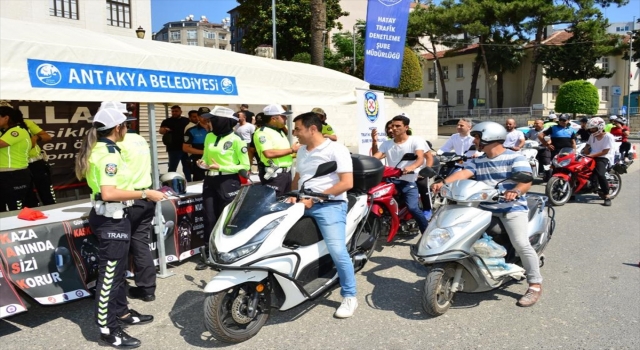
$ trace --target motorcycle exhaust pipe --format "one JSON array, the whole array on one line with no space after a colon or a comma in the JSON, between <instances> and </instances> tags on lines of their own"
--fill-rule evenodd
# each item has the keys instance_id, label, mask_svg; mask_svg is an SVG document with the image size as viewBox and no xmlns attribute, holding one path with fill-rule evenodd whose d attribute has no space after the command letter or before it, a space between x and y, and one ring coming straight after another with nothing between
<instances>
[{"instance_id":1,"label":"motorcycle exhaust pipe","mask_svg":"<svg viewBox=\"0 0 640 350\"><path fill-rule=\"evenodd\" d=\"M365 253L356 253L353 257L354 262L354 266L363 266L368 260L368 259Z\"/></svg>"}]
</instances>

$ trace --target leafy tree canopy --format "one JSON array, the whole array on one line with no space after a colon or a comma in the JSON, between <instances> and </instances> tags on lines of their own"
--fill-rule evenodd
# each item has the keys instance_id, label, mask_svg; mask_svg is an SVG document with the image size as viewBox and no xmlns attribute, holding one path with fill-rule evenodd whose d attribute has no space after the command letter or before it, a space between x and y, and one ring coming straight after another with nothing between
<instances>
[{"instance_id":1,"label":"leafy tree canopy","mask_svg":"<svg viewBox=\"0 0 640 350\"><path fill-rule=\"evenodd\" d=\"M311 10L309 0L276 0L276 36L277 41L276 54L278 59L291 60L294 55L301 52L309 52L311 39ZM252 54L259 45L272 45L272 0L237 0L239 4L238 8L239 16L237 26L244 28L242 43L243 48ZM326 0L327 30L335 28L341 29L341 24L336 20L340 17L348 15L347 11L343 12L338 0Z\"/></svg>"},{"instance_id":2,"label":"leafy tree canopy","mask_svg":"<svg viewBox=\"0 0 640 350\"><path fill-rule=\"evenodd\" d=\"M597 114L599 105L598 89L592 84L583 80L565 82L559 89L555 105L555 111L562 113L585 114L592 115Z\"/></svg>"}]
</instances>

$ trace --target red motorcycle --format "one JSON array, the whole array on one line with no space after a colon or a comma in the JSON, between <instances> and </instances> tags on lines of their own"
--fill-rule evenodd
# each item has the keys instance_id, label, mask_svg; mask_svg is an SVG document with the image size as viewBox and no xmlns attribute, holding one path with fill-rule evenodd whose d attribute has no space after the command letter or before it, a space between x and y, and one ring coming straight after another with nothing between
<instances>
[{"instance_id":1,"label":"red motorcycle","mask_svg":"<svg viewBox=\"0 0 640 350\"><path fill-rule=\"evenodd\" d=\"M412 234L419 233L419 229L415 220L414 220L405 203L399 204L396 198L398 192L394 184L390 180L398 178L402 176L402 169L397 168L397 164L396 167L384 167L382 182L369 190L368 193L373 200L371 213L382 219L382 227L380 231L383 235L388 232L387 242L391 242L399 230ZM405 154L400 162L405 161L409 161L417 159L416 154Z\"/></svg>"},{"instance_id":2,"label":"red motorcycle","mask_svg":"<svg viewBox=\"0 0 640 350\"><path fill-rule=\"evenodd\" d=\"M576 154L573 148L568 147L563 149L552 159L553 174L547 183L545 192L548 197L551 204L555 206L561 206L568 202L573 195L591 193L596 193L600 190L597 180L594 175L596 164L595 160L590 157ZM614 165L605 173L609 187L609 197L612 199L616 197L620 191L622 183L619 172L618 165Z\"/></svg>"}]
</instances>

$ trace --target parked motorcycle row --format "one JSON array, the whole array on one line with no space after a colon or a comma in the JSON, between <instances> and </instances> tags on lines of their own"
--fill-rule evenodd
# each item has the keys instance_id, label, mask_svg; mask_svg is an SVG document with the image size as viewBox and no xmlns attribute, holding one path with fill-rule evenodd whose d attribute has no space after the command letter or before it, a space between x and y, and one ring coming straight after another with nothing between
<instances>
[{"instance_id":1,"label":"parked motorcycle row","mask_svg":"<svg viewBox=\"0 0 640 350\"><path fill-rule=\"evenodd\" d=\"M283 311L324 294L337 283L337 271L315 221L304 216L304 205L287 203L286 197L311 198L315 201L327 200L326 196L306 190L303 183L300 190L277 198L273 189L257 184L242 187L234 201L225 208L213 231L210 242L211 259L219 272L205 287L204 317L206 327L216 339L231 343L246 341L258 333L274 308ZM503 191L500 186L493 187L471 180L462 180L443 186L438 195L425 194L432 197L433 213L430 225L409 254L428 269L422 296L423 309L430 315L439 316L448 310L456 292L482 292L497 288L512 279L522 279L525 270L518 266L519 260L500 221L493 219L491 213L479 208L480 202L499 201L503 199ZM405 204L398 202L396 188L390 180L402 175L397 167L386 167L376 158L352 154L354 185L348 193L346 242L356 273L363 268L375 249L380 237L385 236L388 243L400 234L415 234L420 233ZM552 235L555 224L554 213L545 196L528 195L529 221L528 234L534 248L544 262L543 252ZM435 182L460 169L465 158L446 155L433 168L424 167L419 175ZM320 177L335 171L335 161L319 166L314 177ZM519 173L509 180L528 183L533 180L531 173ZM405 155L407 161L416 155Z\"/></svg>"}]
</instances>

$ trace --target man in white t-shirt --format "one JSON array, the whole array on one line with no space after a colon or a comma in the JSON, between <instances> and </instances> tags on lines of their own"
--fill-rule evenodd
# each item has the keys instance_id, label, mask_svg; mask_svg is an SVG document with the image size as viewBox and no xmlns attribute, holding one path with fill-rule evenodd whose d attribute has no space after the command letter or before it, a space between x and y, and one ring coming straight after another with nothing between
<instances>
[{"instance_id":1,"label":"man in white t-shirt","mask_svg":"<svg viewBox=\"0 0 640 350\"><path fill-rule=\"evenodd\" d=\"M613 135L605 131L605 123L603 119L599 117L593 117L587 123L587 129L591 134L586 147L582 150L588 157L592 157L596 163L595 173L597 177L600 188L600 195L604 200L603 206L611 206L611 200L609 197L609 187L606 178L606 172L609 165L614 164L615 148L615 139Z\"/></svg>"},{"instance_id":2,"label":"man in white t-shirt","mask_svg":"<svg viewBox=\"0 0 640 350\"><path fill-rule=\"evenodd\" d=\"M318 193L328 194L332 200L316 203L309 199L302 199L305 206L305 215L314 218L322 235L338 273L343 301L333 316L340 318L352 317L358 305L356 295L356 280L352 261L346 248L347 191L353 187L353 165L349 151L345 146L324 137L322 133L323 124L317 114L309 112L297 116L294 120L294 134L302 145L297 152L296 167L297 171L292 182L292 189L299 189L304 182L305 188ZM337 164L336 171L328 175L311 179L320 165L334 160ZM295 202L295 197L290 199Z\"/></svg>"},{"instance_id":3,"label":"man in white t-shirt","mask_svg":"<svg viewBox=\"0 0 640 350\"><path fill-rule=\"evenodd\" d=\"M469 148L474 145L474 139L469 133L473 125L472 119L467 118L463 118L458 121L457 128L457 133L452 135L446 142L437 152L439 155L445 152L454 152L458 155L466 155L469 157L473 157L477 151L474 150L469 152Z\"/></svg>"},{"instance_id":4,"label":"man in white t-shirt","mask_svg":"<svg viewBox=\"0 0 640 350\"><path fill-rule=\"evenodd\" d=\"M516 123L514 119L507 119L506 124L505 122L505 127L507 131L507 135L505 140L503 144L503 147L511 150L518 151L524 146L525 142L525 138L524 134L520 131L516 129Z\"/></svg>"},{"instance_id":5,"label":"man in white t-shirt","mask_svg":"<svg viewBox=\"0 0 640 350\"><path fill-rule=\"evenodd\" d=\"M250 143L252 136L255 131L255 126L247 121L245 113L241 111L236 113L239 122L236 128L235 132L241 139L247 143Z\"/></svg>"},{"instance_id":6,"label":"man in white t-shirt","mask_svg":"<svg viewBox=\"0 0 640 350\"><path fill-rule=\"evenodd\" d=\"M393 181L398 192L401 193L410 213L416 221L422 233L426 230L428 223L422 211L419 206L419 193L416 182L418 169L424 165L424 154L426 150L426 142L408 134L410 120L406 116L400 115L394 117L391 123L393 138L382 143L378 150L373 156L379 159L386 158L389 166L394 166L403 170L403 175L398 179ZM405 154L416 154L418 158L414 161L400 161Z\"/></svg>"}]
</instances>

